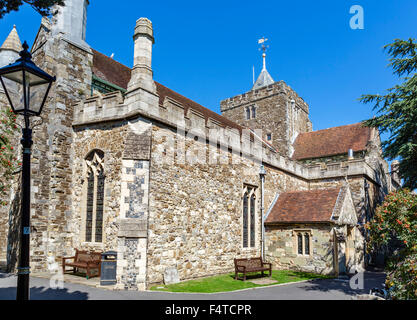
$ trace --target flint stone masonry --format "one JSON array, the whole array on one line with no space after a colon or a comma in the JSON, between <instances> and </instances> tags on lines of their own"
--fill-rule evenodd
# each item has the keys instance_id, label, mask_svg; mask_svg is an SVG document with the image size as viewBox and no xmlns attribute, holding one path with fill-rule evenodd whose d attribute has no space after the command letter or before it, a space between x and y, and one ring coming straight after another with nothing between
<instances>
[{"instance_id":1,"label":"flint stone masonry","mask_svg":"<svg viewBox=\"0 0 417 320\"><path fill-rule=\"evenodd\" d=\"M147 161L123 160L122 187L121 216L123 218L145 218L147 214L148 208L149 173L149 162Z\"/></svg>"},{"instance_id":2,"label":"flint stone masonry","mask_svg":"<svg viewBox=\"0 0 417 320\"><path fill-rule=\"evenodd\" d=\"M119 243L118 250L119 256L117 266L117 284L115 288L125 290L146 290L146 265L147 261L146 254L147 239L127 238L119 238L118 243Z\"/></svg>"}]
</instances>

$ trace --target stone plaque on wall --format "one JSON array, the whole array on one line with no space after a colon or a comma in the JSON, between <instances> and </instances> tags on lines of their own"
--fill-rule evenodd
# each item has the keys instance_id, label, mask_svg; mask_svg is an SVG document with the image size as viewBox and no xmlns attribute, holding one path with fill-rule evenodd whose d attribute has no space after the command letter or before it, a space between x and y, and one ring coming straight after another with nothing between
<instances>
[{"instance_id":1,"label":"stone plaque on wall","mask_svg":"<svg viewBox=\"0 0 417 320\"><path fill-rule=\"evenodd\" d=\"M166 285L179 283L180 281L178 271L175 267L166 268L166 269L164 273L164 284Z\"/></svg>"}]
</instances>

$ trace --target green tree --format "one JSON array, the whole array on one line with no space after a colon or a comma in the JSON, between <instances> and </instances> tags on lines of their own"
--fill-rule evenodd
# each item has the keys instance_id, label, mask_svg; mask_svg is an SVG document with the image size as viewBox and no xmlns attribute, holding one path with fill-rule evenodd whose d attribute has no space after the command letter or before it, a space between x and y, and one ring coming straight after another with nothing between
<instances>
[{"instance_id":1,"label":"green tree","mask_svg":"<svg viewBox=\"0 0 417 320\"><path fill-rule=\"evenodd\" d=\"M8 13L12 11L18 11L20 7L25 3L28 4L43 16L48 16L52 14L51 11L52 6L56 4L59 5L64 5L64 0L0 0L0 19L4 17Z\"/></svg>"},{"instance_id":2,"label":"green tree","mask_svg":"<svg viewBox=\"0 0 417 320\"><path fill-rule=\"evenodd\" d=\"M398 158L401 160L400 169L401 176L404 180L404 186L413 189L417 188L417 73L417 44L415 39L410 39L407 41L396 39L393 43L383 47L387 50L390 57L390 64L395 74L401 78L405 76L402 83L388 90L387 95L364 95L359 99L364 103L374 103L374 110L378 111L378 116L363 123L367 126L379 128L381 133L387 132L391 135L388 140L383 142L384 155L390 160Z\"/></svg>"},{"instance_id":3,"label":"green tree","mask_svg":"<svg viewBox=\"0 0 417 320\"><path fill-rule=\"evenodd\" d=\"M389 248L390 258L387 264L387 269L390 273L387 282L389 287L392 287L392 294L395 299L417 299L417 195L408 189L404 189L389 194L382 205L377 208L374 218L365 226L369 233L369 240L367 244L367 250L370 252L384 248Z\"/></svg>"},{"instance_id":4,"label":"green tree","mask_svg":"<svg viewBox=\"0 0 417 320\"><path fill-rule=\"evenodd\" d=\"M19 169L21 165L18 161L15 148L12 145L12 139L18 129L16 122L16 115L9 109L1 108L0 111L0 207L7 204L3 199L7 192L10 188L10 185L13 179L13 173Z\"/></svg>"}]
</instances>

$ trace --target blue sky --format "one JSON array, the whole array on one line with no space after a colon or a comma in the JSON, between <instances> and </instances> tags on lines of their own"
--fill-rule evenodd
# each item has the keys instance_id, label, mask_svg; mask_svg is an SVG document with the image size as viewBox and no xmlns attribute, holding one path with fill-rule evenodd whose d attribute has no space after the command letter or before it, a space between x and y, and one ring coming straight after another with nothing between
<instances>
[{"instance_id":1,"label":"blue sky","mask_svg":"<svg viewBox=\"0 0 417 320\"><path fill-rule=\"evenodd\" d=\"M382 1L360 0L355 1L347 0L285 1L272 0L256 1L158 1L129 1L91 0L88 15L87 42L95 49L107 55L115 54L115 59L129 66L133 60L133 33L136 20L141 17L147 17L153 22L156 41L154 48L153 63L155 80L217 112L221 100L250 90L252 83L252 67L255 66L257 77L262 67L261 53L258 49L257 40L264 36L271 40L266 65L275 81L283 80L294 89L310 106L310 114L315 130L358 122L373 116L371 105L363 105L356 100L364 93L383 93L399 81L387 66L388 61L382 47L397 38L417 38L417 0ZM0 43L4 40L15 23L21 39L33 43L41 17L26 4L19 12L9 14L0 21ZM364 8L365 30L351 30L349 23L352 16L349 12L351 5L360 5Z\"/></svg>"}]
</instances>

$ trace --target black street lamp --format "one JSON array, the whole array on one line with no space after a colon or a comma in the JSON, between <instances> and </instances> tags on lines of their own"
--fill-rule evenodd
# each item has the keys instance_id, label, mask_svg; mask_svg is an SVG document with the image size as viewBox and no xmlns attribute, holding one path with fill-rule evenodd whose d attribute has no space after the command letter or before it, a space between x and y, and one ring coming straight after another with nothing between
<instances>
[{"instance_id":1,"label":"black street lamp","mask_svg":"<svg viewBox=\"0 0 417 320\"><path fill-rule=\"evenodd\" d=\"M28 50L29 46L24 41L23 49L20 53L20 58L14 63L0 69L0 80L12 109L15 114L24 116L25 127L23 129L23 135L21 141L23 147L22 176L21 228L20 257L18 270L17 293L17 300L22 301L29 300L30 249L30 188L31 180L30 176L31 172L30 159L31 161L32 131L30 127L30 117L40 115L51 87L56 78L51 76L36 66L31 59L33 57Z\"/></svg>"}]
</instances>

